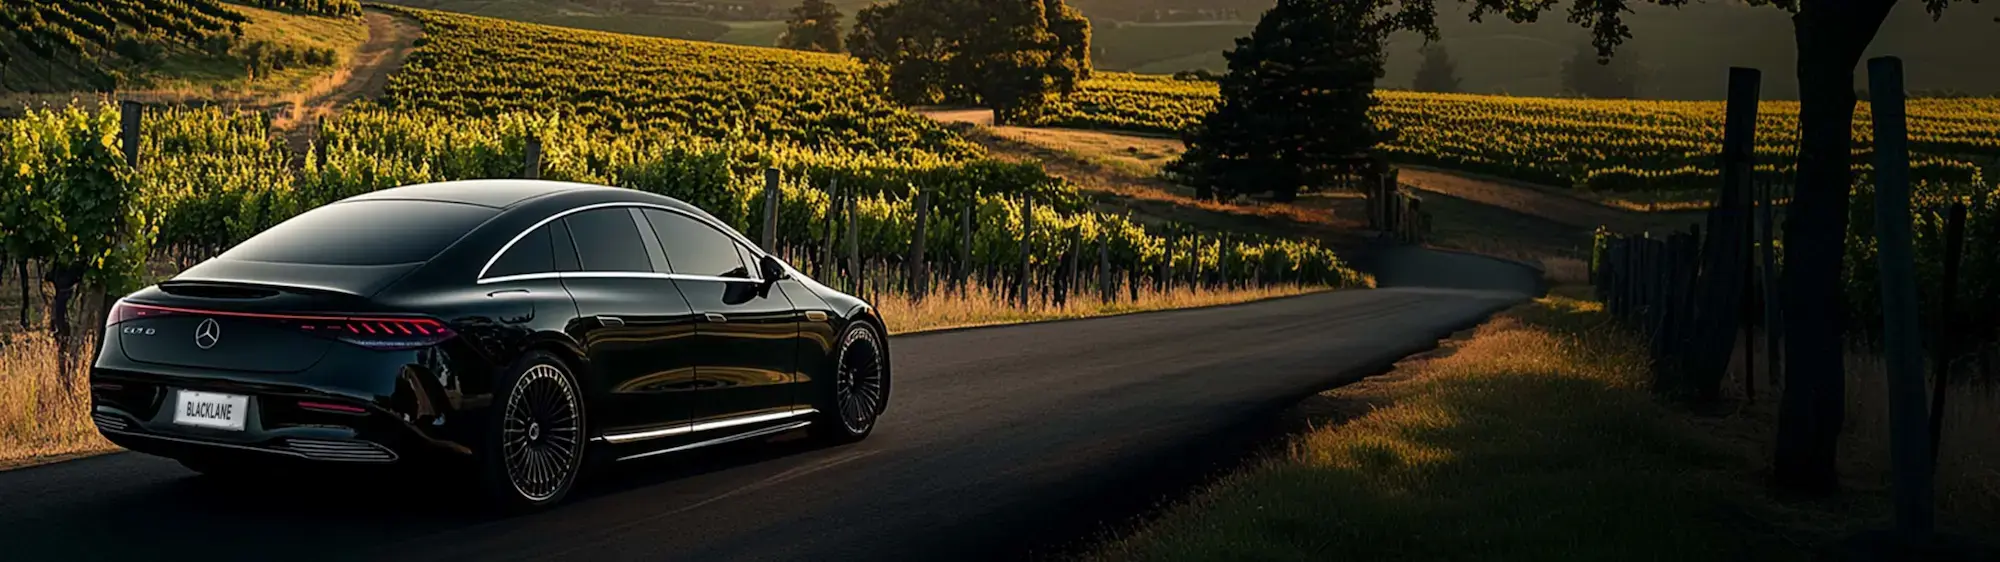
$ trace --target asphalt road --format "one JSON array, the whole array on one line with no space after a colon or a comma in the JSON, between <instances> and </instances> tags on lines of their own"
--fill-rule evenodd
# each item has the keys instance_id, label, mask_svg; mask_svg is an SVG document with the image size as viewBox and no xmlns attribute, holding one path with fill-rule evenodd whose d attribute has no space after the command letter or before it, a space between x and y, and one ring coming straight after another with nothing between
<instances>
[{"instance_id":1,"label":"asphalt road","mask_svg":"<svg viewBox=\"0 0 2000 562\"><path fill-rule=\"evenodd\" d=\"M870 440L845 447L809 448L792 438L622 467L551 512L505 519L476 513L457 498L407 478L327 487L311 475L286 475L269 487L217 486L168 461L135 454L117 454L0 473L0 560L746 560L952 560L1021 558L1101 532L1214 466L1240 431L1296 398L1373 372L1524 297L1520 273L1466 256L1424 255L1398 257L1397 285L1433 285L1321 294L1235 306L897 337L892 340L897 387L891 408Z\"/></svg>"}]
</instances>

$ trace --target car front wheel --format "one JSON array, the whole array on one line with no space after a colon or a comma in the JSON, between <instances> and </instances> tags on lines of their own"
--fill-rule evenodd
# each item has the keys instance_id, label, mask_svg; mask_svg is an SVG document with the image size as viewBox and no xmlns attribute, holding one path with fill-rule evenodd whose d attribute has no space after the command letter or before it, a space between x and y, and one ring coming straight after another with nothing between
<instances>
[{"instance_id":1,"label":"car front wheel","mask_svg":"<svg viewBox=\"0 0 2000 562\"><path fill-rule=\"evenodd\" d=\"M824 408L810 430L823 440L835 442L852 442L864 439L872 432L880 415L886 408L890 387L890 367L880 333L870 323L857 321L843 330L834 358L834 383L827 398L822 401Z\"/></svg>"}]
</instances>

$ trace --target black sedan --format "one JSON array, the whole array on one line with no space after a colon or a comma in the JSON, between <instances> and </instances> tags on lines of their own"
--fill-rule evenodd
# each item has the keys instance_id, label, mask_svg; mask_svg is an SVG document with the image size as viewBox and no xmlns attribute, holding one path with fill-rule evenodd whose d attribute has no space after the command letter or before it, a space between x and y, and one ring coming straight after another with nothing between
<instances>
[{"instance_id":1,"label":"black sedan","mask_svg":"<svg viewBox=\"0 0 2000 562\"><path fill-rule=\"evenodd\" d=\"M357 196L303 213L191 269L117 301L91 375L94 420L107 439L128 449L173 458L203 474L253 476L286 461L326 465L394 464L453 467L504 508L538 508L561 501L588 467L797 430L835 443L865 439L888 403L891 379L885 325L869 304L817 283L758 247L708 213L677 200L628 189L542 181L483 180L414 185Z\"/></svg>"}]
</instances>

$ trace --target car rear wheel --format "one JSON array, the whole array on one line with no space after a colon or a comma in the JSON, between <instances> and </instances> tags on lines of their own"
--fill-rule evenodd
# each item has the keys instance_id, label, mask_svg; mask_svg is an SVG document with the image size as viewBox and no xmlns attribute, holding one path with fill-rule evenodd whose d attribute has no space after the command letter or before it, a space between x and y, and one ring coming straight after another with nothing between
<instances>
[{"instance_id":1,"label":"car rear wheel","mask_svg":"<svg viewBox=\"0 0 2000 562\"><path fill-rule=\"evenodd\" d=\"M841 334L835 357L835 379L829 396L822 401L823 406L818 418L809 429L815 436L823 440L840 443L860 441L871 434L879 416L886 408L890 387L890 367L879 332L869 323L856 321Z\"/></svg>"},{"instance_id":2,"label":"car rear wheel","mask_svg":"<svg viewBox=\"0 0 2000 562\"><path fill-rule=\"evenodd\" d=\"M532 510L559 503L573 488L585 463L585 404L575 378L559 359L538 351L523 358L498 385L486 442L480 456L482 493L497 506L512 511Z\"/></svg>"}]
</instances>

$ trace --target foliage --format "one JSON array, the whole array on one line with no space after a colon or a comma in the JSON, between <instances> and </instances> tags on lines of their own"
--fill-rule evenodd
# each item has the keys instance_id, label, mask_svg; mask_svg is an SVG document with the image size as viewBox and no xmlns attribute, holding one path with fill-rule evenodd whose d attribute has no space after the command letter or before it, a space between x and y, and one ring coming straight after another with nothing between
<instances>
[{"instance_id":1,"label":"foliage","mask_svg":"<svg viewBox=\"0 0 2000 562\"><path fill-rule=\"evenodd\" d=\"M117 113L69 109L60 111L36 110L19 119L0 121L0 191L0 243L11 258L42 262L60 290L67 290L80 281L116 288L128 286L149 245L142 213L141 184L126 165L119 147Z\"/></svg>"},{"instance_id":2,"label":"foliage","mask_svg":"<svg viewBox=\"0 0 2000 562\"><path fill-rule=\"evenodd\" d=\"M1019 122L1055 96L1072 90L1090 74L1090 22L1062 0L1031 0L996 2L976 0L901 0L895 3L873 5L859 12L847 46L858 59L873 66L899 98L910 103L980 103L994 108L996 119L1003 123Z\"/></svg>"},{"instance_id":3,"label":"foliage","mask_svg":"<svg viewBox=\"0 0 2000 562\"><path fill-rule=\"evenodd\" d=\"M393 75L378 106L393 110L422 110L441 114L479 117L515 113L557 113L604 137L645 131L762 144L788 144L804 149L842 151L915 163L958 160L979 154L979 149L936 123L900 107L865 79L864 68L847 57L764 48L740 47L566 29L433 11L396 8L424 22L426 37L399 72Z\"/></svg>"},{"instance_id":4,"label":"foliage","mask_svg":"<svg viewBox=\"0 0 2000 562\"><path fill-rule=\"evenodd\" d=\"M840 22L842 15L837 6L825 0L804 0L802 4L791 11L791 17L786 21L787 29L779 40L779 46L789 49L836 53L843 51L842 38L840 34Z\"/></svg>"},{"instance_id":5,"label":"foliage","mask_svg":"<svg viewBox=\"0 0 2000 562\"><path fill-rule=\"evenodd\" d=\"M242 3L265 9L328 17L357 18L362 15L360 3L355 0L238 0Z\"/></svg>"},{"instance_id":6,"label":"foliage","mask_svg":"<svg viewBox=\"0 0 2000 562\"><path fill-rule=\"evenodd\" d=\"M1417 91L1443 93L1456 93L1461 91L1461 81L1456 72L1456 65L1451 59L1447 50L1442 43L1427 43L1422 50L1423 59L1415 78L1413 89Z\"/></svg>"},{"instance_id":7,"label":"foliage","mask_svg":"<svg viewBox=\"0 0 2000 562\"><path fill-rule=\"evenodd\" d=\"M1596 100L1381 91L1373 115L1378 127L1397 132L1380 146L1394 161L1444 167L1575 189L1627 191L1711 190L1720 176L1714 158L1719 153L1724 112L1723 103L1638 100ZM1185 130L1211 109L1219 96L1216 85L1147 75L1101 73L1068 99L1053 105L1041 124L1067 127L1117 129L1159 133ZM1984 168L2000 163L2000 98L1935 98L1910 100L1908 108L1913 177L1924 182L1967 184ZM1798 102L1762 102L1756 147L1758 182L1791 183L1799 141ZM1866 103L1853 119L1853 134L1863 148L1872 142L1872 127Z\"/></svg>"},{"instance_id":8,"label":"foliage","mask_svg":"<svg viewBox=\"0 0 2000 562\"><path fill-rule=\"evenodd\" d=\"M1367 113L1374 103L1372 83L1383 75L1382 35L1376 29L1367 3L1354 0L1282 0L1261 19L1254 33L1225 55L1230 62L1229 72L1219 83L1221 101L1186 137L1188 151L1167 169L1206 195L1217 194L1226 197L1269 190L1279 201L1291 201L1298 192L1328 185L1339 169L1335 164L1369 151L1381 137Z\"/></svg>"}]
</instances>

